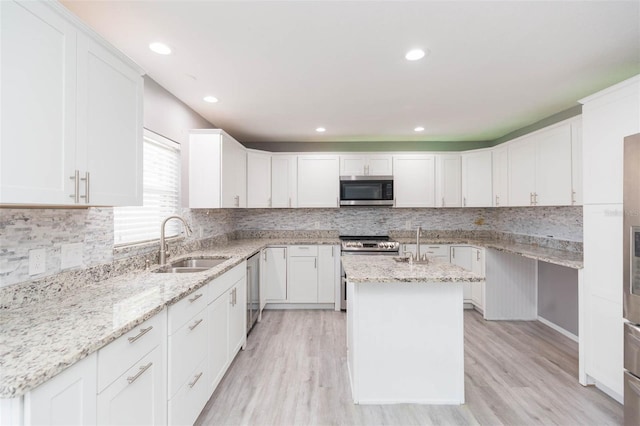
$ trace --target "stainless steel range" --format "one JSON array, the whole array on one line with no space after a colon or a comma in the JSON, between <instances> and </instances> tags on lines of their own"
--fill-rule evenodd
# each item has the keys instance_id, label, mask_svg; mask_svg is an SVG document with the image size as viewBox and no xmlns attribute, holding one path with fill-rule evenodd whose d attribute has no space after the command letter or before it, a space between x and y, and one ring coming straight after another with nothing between
<instances>
[{"instance_id":1,"label":"stainless steel range","mask_svg":"<svg viewBox=\"0 0 640 426\"><path fill-rule=\"evenodd\" d=\"M390 240L388 236L340 236L341 244L341 255L399 255L399 251L400 243ZM341 271L342 280L341 285L341 309L346 311L346 301L347 297L346 288L346 275L343 268Z\"/></svg>"}]
</instances>

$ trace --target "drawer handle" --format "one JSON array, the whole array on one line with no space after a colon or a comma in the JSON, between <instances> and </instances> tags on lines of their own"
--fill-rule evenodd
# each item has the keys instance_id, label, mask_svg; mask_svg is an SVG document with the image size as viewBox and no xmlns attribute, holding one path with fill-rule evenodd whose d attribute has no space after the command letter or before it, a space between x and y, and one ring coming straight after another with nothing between
<instances>
[{"instance_id":1,"label":"drawer handle","mask_svg":"<svg viewBox=\"0 0 640 426\"><path fill-rule=\"evenodd\" d=\"M128 338L129 343L133 343L147 333L152 330L153 326L149 326L149 327L145 329L145 328L140 329L140 331L136 336Z\"/></svg>"},{"instance_id":2,"label":"drawer handle","mask_svg":"<svg viewBox=\"0 0 640 426\"><path fill-rule=\"evenodd\" d=\"M188 383L188 386L192 389L201 377L203 374L203 372L201 372L195 376L192 382Z\"/></svg>"},{"instance_id":3,"label":"drawer handle","mask_svg":"<svg viewBox=\"0 0 640 426\"><path fill-rule=\"evenodd\" d=\"M137 380L143 373L151 367L153 363L151 362L146 365L139 367L139 371L133 376L127 377L127 380L129 384L131 384Z\"/></svg>"},{"instance_id":4,"label":"drawer handle","mask_svg":"<svg viewBox=\"0 0 640 426\"><path fill-rule=\"evenodd\" d=\"M200 319L196 321L193 325L189 326L190 331L191 330L194 330L203 320L204 319Z\"/></svg>"},{"instance_id":5,"label":"drawer handle","mask_svg":"<svg viewBox=\"0 0 640 426\"><path fill-rule=\"evenodd\" d=\"M200 293L202 294L197 294L192 298L188 299L189 302L192 303L199 299L204 294Z\"/></svg>"}]
</instances>

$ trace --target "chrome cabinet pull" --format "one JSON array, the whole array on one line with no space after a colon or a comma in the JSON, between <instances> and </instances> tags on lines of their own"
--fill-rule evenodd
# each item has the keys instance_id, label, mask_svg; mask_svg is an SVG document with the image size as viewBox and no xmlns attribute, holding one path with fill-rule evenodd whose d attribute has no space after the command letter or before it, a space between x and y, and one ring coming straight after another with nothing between
<instances>
[{"instance_id":1,"label":"chrome cabinet pull","mask_svg":"<svg viewBox=\"0 0 640 426\"><path fill-rule=\"evenodd\" d=\"M318 257L314 258L314 268L317 269L317 258Z\"/></svg>"},{"instance_id":2,"label":"chrome cabinet pull","mask_svg":"<svg viewBox=\"0 0 640 426\"><path fill-rule=\"evenodd\" d=\"M340 206L339 197L337 197L336 200L336 206L338 207Z\"/></svg>"},{"instance_id":3,"label":"chrome cabinet pull","mask_svg":"<svg viewBox=\"0 0 640 426\"><path fill-rule=\"evenodd\" d=\"M455 258L455 248L456 247L452 248L452 257Z\"/></svg>"},{"instance_id":4,"label":"chrome cabinet pull","mask_svg":"<svg viewBox=\"0 0 640 426\"><path fill-rule=\"evenodd\" d=\"M201 322L202 324L203 319L202 318L198 320L192 325L188 327L191 331L195 329Z\"/></svg>"},{"instance_id":5,"label":"chrome cabinet pull","mask_svg":"<svg viewBox=\"0 0 640 426\"><path fill-rule=\"evenodd\" d=\"M79 170L75 170L74 175L69 177L70 179L74 180L74 194L70 195L70 198L73 198L75 203L78 204L79 202L79 187L80 181L79 174Z\"/></svg>"},{"instance_id":6,"label":"chrome cabinet pull","mask_svg":"<svg viewBox=\"0 0 640 426\"><path fill-rule=\"evenodd\" d=\"M445 199L446 198L442 197L442 207L446 206L445 205Z\"/></svg>"},{"instance_id":7,"label":"chrome cabinet pull","mask_svg":"<svg viewBox=\"0 0 640 426\"><path fill-rule=\"evenodd\" d=\"M139 371L133 376L127 377L127 380L129 384L131 384L137 380L143 373L151 367L153 363L149 362L147 365L141 366L139 367Z\"/></svg>"},{"instance_id":8,"label":"chrome cabinet pull","mask_svg":"<svg viewBox=\"0 0 640 426\"><path fill-rule=\"evenodd\" d=\"M267 250L265 250L267 249L263 250L263 259L266 263L267 259Z\"/></svg>"},{"instance_id":9,"label":"chrome cabinet pull","mask_svg":"<svg viewBox=\"0 0 640 426\"><path fill-rule=\"evenodd\" d=\"M575 194L576 196L576 191L572 191L571 202L572 205L575 205L576 203Z\"/></svg>"},{"instance_id":10,"label":"chrome cabinet pull","mask_svg":"<svg viewBox=\"0 0 640 426\"><path fill-rule=\"evenodd\" d=\"M538 204L537 197L538 196L537 192L535 192L533 193L534 199L534 205L537 205Z\"/></svg>"},{"instance_id":11,"label":"chrome cabinet pull","mask_svg":"<svg viewBox=\"0 0 640 426\"><path fill-rule=\"evenodd\" d=\"M272 199L271 196L268 200L268 207L272 207Z\"/></svg>"},{"instance_id":12,"label":"chrome cabinet pull","mask_svg":"<svg viewBox=\"0 0 640 426\"><path fill-rule=\"evenodd\" d=\"M189 388L193 388L198 381L200 379L203 374L203 372L201 372L195 376L192 382L188 383Z\"/></svg>"},{"instance_id":13,"label":"chrome cabinet pull","mask_svg":"<svg viewBox=\"0 0 640 426\"><path fill-rule=\"evenodd\" d=\"M204 294L200 293L202 294L197 294L192 298L188 299L189 302L192 303L199 299Z\"/></svg>"},{"instance_id":14,"label":"chrome cabinet pull","mask_svg":"<svg viewBox=\"0 0 640 426\"><path fill-rule=\"evenodd\" d=\"M90 174L89 172L85 172L85 177L80 179L81 180L85 182L85 195L80 197L85 199L85 204L89 204L90 202Z\"/></svg>"},{"instance_id":15,"label":"chrome cabinet pull","mask_svg":"<svg viewBox=\"0 0 640 426\"><path fill-rule=\"evenodd\" d=\"M153 326L149 326L148 328L141 328L139 333L136 336L132 337L128 337L128 339L129 343L133 343L139 339L144 335L153 329Z\"/></svg>"},{"instance_id":16,"label":"chrome cabinet pull","mask_svg":"<svg viewBox=\"0 0 640 426\"><path fill-rule=\"evenodd\" d=\"M466 197L463 197L463 206L466 207L467 205Z\"/></svg>"},{"instance_id":17,"label":"chrome cabinet pull","mask_svg":"<svg viewBox=\"0 0 640 426\"><path fill-rule=\"evenodd\" d=\"M476 254L477 254L476 259L478 261L480 261L480 251L478 250L477 249Z\"/></svg>"},{"instance_id":18,"label":"chrome cabinet pull","mask_svg":"<svg viewBox=\"0 0 640 426\"><path fill-rule=\"evenodd\" d=\"M533 205L533 194L534 193L530 192L530 205Z\"/></svg>"},{"instance_id":19,"label":"chrome cabinet pull","mask_svg":"<svg viewBox=\"0 0 640 426\"><path fill-rule=\"evenodd\" d=\"M286 248L284 248L283 251L283 259L287 260L286 259Z\"/></svg>"},{"instance_id":20,"label":"chrome cabinet pull","mask_svg":"<svg viewBox=\"0 0 640 426\"><path fill-rule=\"evenodd\" d=\"M499 197L497 194L495 197L495 206L499 206Z\"/></svg>"}]
</instances>

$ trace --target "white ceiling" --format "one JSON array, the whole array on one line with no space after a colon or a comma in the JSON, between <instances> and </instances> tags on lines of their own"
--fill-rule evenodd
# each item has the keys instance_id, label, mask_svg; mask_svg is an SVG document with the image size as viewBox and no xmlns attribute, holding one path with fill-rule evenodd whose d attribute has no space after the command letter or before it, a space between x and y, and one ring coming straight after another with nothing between
<instances>
[{"instance_id":1,"label":"white ceiling","mask_svg":"<svg viewBox=\"0 0 640 426\"><path fill-rule=\"evenodd\" d=\"M640 72L640 2L636 1L496 1L157 1L63 1L64 5L145 69L148 75L207 119L243 142L276 141L488 141L576 105L579 99ZM404 60L404 53L415 46L431 50L429 56L415 63ZM174 54L164 57L149 51L148 44L162 40L173 48ZM206 95L214 95L221 101L210 105L201 99ZM427 129L419 135L412 130L419 125ZM328 129L323 135L314 131L319 125Z\"/></svg>"}]
</instances>

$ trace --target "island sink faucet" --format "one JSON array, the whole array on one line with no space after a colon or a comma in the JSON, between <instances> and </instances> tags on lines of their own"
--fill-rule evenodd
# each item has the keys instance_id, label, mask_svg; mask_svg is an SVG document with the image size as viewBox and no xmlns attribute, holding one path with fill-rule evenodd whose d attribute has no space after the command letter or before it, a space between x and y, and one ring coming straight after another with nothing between
<instances>
[{"instance_id":1,"label":"island sink faucet","mask_svg":"<svg viewBox=\"0 0 640 426\"><path fill-rule=\"evenodd\" d=\"M189 236L192 234L192 230L190 226L186 220L181 216L177 215L173 215L166 218L162 223L161 227L160 248L160 256L159 265L166 265L166 259L167 255L168 245L165 240L165 227L167 222L172 219L178 219L183 223L185 230L186 235Z\"/></svg>"},{"instance_id":2,"label":"island sink faucet","mask_svg":"<svg viewBox=\"0 0 640 426\"><path fill-rule=\"evenodd\" d=\"M422 230L420 225L419 227L418 225L416 236L416 260L420 261L419 260L421 259L420 250L420 235Z\"/></svg>"}]
</instances>

